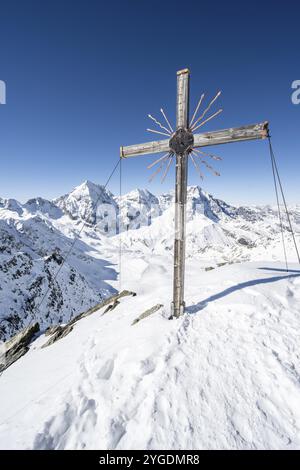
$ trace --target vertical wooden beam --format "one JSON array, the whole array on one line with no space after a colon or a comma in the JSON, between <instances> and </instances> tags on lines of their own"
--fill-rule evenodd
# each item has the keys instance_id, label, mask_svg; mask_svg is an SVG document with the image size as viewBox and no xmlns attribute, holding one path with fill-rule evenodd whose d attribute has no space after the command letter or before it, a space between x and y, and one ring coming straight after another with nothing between
<instances>
[{"instance_id":1,"label":"vertical wooden beam","mask_svg":"<svg viewBox=\"0 0 300 470\"><path fill-rule=\"evenodd\" d=\"M188 128L189 100L189 79L190 73L188 69L184 69L177 72L177 96L176 119L176 125L177 129L182 128Z\"/></svg>"},{"instance_id":2,"label":"vertical wooden beam","mask_svg":"<svg viewBox=\"0 0 300 470\"><path fill-rule=\"evenodd\" d=\"M172 315L178 318L183 312L185 307L184 298L184 283L185 261L185 236L186 214L187 190L188 158L186 153L181 154L176 153L176 175L175 198L175 230L174 253L174 269L173 292ZM189 77L190 73L188 68L177 72L177 95L176 124L177 130L182 128L187 130L189 122Z\"/></svg>"}]
</instances>

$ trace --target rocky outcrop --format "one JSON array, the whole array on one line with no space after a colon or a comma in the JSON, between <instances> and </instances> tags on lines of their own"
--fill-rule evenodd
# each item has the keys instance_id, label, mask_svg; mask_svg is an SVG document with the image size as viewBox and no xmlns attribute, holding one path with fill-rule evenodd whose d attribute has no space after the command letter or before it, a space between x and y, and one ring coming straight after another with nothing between
<instances>
[{"instance_id":1,"label":"rocky outcrop","mask_svg":"<svg viewBox=\"0 0 300 470\"><path fill-rule=\"evenodd\" d=\"M0 372L2 372L6 369L17 360L25 354L26 354L29 349L29 345L33 338L40 328L38 323L34 323L23 330L17 334L10 340L2 345L3 351L0 352Z\"/></svg>"},{"instance_id":2,"label":"rocky outcrop","mask_svg":"<svg viewBox=\"0 0 300 470\"><path fill-rule=\"evenodd\" d=\"M144 312L132 322L132 325L134 325L147 317L155 313L163 307L163 305L162 304L158 304L149 309Z\"/></svg>"},{"instance_id":3,"label":"rocky outcrop","mask_svg":"<svg viewBox=\"0 0 300 470\"><path fill-rule=\"evenodd\" d=\"M8 341L1 346L0 353L0 373L6 369L21 357L28 352L30 344L36 334L40 329L39 323L34 323L21 331ZM45 336L50 336L49 340L42 346L44 348L53 344L60 339L68 335L73 329L75 323L97 311L106 307L103 313L103 315L113 310L120 303L120 299L127 296L136 296L135 292L124 290L118 294L111 296L100 303L73 318L70 322L65 325L58 325L48 328L45 332Z\"/></svg>"},{"instance_id":4,"label":"rocky outcrop","mask_svg":"<svg viewBox=\"0 0 300 470\"><path fill-rule=\"evenodd\" d=\"M48 328L45 333L46 336L51 336L49 340L42 346L44 348L49 346L67 335L73 330L74 324L80 320L105 307L103 314L105 314L114 309L120 303L120 299L126 296L136 296L136 293L131 291L125 290L117 294L116 294L106 299L102 302L96 305L85 312L82 313L73 318L70 322L63 326L60 325L52 328Z\"/></svg>"},{"instance_id":5,"label":"rocky outcrop","mask_svg":"<svg viewBox=\"0 0 300 470\"><path fill-rule=\"evenodd\" d=\"M47 336L51 336L49 340L41 347L43 348L49 346L54 343L58 340L68 335L73 329L73 325L68 324L63 326L59 325L48 329L45 334Z\"/></svg>"}]
</instances>

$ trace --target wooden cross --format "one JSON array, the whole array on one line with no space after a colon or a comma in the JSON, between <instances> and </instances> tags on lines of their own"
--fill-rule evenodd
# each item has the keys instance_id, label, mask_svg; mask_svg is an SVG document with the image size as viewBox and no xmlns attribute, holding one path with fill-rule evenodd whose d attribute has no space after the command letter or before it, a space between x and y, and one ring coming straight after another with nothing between
<instances>
[{"instance_id":1,"label":"wooden cross","mask_svg":"<svg viewBox=\"0 0 300 470\"><path fill-rule=\"evenodd\" d=\"M175 226L174 259L173 295L172 310L172 316L179 317L185 310L184 294L185 258L185 237L186 215L187 189L188 157L192 150L196 148L228 143L266 138L268 135L268 122L216 131L208 132L200 134L193 134L193 129L196 125L190 126L189 117L189 79L190 73L188 69L184 69L177 72L177 97L176 120L176 131L172 133L169 139L128 146L120 148L120 157L125 158L154 153L167 152L176 156L175 206Z\"/></svg>"}]
</instances>

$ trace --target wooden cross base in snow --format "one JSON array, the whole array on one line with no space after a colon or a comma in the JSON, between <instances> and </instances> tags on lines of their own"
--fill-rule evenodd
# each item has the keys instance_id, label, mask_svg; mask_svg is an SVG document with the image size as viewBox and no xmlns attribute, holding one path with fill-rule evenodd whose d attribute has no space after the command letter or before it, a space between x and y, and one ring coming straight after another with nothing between
<instances>
[{"instance_id":1,"label":"wooden cross base in snow","mask_svg":"<svg viewBox=\"0 0 300 470\"><path fill-rule=\"evenodd\" d=\"M188 157L192 150L196 148L228 143L266 138L268 135L268 122L245 126L237 128L232 128L199 134L194 134L189 122L189 79L190 73L188 69L184 69L177 72L177 97L176 120L176 130L169 139L128 146L120 148L120 154L121 158L125 158L148 154L164 152L170 152L176 156L175 206L175 230L174 253L174 270L173 291L172 316L179 317L185 310L184 294L185 258L185 237L186 215L187 189Z\"/></svg>"}]
</instances>

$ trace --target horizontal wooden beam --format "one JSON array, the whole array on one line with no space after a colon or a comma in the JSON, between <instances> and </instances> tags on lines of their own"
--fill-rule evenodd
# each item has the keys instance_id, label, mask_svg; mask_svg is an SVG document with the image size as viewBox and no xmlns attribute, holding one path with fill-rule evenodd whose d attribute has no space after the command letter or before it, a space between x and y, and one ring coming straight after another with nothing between
<instances>
[{"instance_id":1,"label":"horizontal wooden beam","mask_svg":"<svg viewBox=\"0 0 300 470\"><path fill-rule=\"evenodd\" d=\"M238 128L232 128L216 131L199 134L194 134L194 147L202 147L230 143L241 141L253 140L262 139L266 138L268 134L268 122L263 122L263 123L245 126Z\"/></svg>"},{"instance_id":2,"label":"horizontal wooden beam","mask_svg":"<svg viewBox=\"0 0 300 470\"><path fill-rule=\"evenodd\" d=\"M237 142L240 141L263 139L267 137L268 133L268 122L262 122L264 123L255 124L236 128L232 128L198 134L194 134L194 148ZM165 139L160 141L155 141L134 145L124 147L120 147L120 154L121 158L127 158L142 155L166 152L170 151L169 144L169 139Z\"/></svg>"},{"instance_id":3,"label":"horizontal wooden beam","mask_svg":"<svg viewBox=\"0 0 300 470\"><path fill-rule=\"evenodd\" d=\"M133 145L124 147L120 147L120 157L123 158L133 157L141 155L158 153L163 152L169 152L169 139L164 139L166 140L148 142L148 143Z\"/></svg>"}]
</instances>

